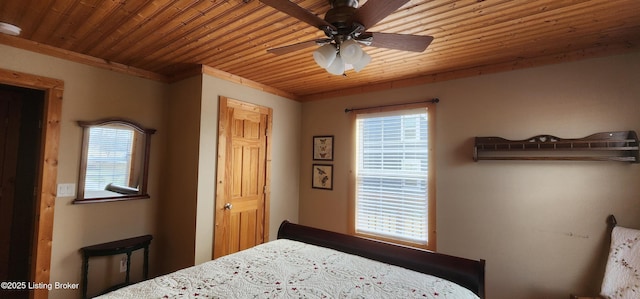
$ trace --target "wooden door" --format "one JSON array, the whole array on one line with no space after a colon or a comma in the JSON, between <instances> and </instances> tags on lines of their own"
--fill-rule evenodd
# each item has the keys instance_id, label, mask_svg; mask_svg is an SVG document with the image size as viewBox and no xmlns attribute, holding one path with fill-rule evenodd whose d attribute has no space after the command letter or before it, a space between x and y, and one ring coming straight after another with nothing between
<instances>
[{"instance_id":1,"label":"wooden door","mask_svg":"<svg viewBox=\"0 0 640 299\"><path fill-rule=\"evenodd\" d=\"M218 154L214 247L214 258L236 252L262 243L268 239L268 214L269 200L268 183L270 143L268 138L270 134L272 109L221 97L220 101L219 119Z\"/></svg>"}]
</instances>

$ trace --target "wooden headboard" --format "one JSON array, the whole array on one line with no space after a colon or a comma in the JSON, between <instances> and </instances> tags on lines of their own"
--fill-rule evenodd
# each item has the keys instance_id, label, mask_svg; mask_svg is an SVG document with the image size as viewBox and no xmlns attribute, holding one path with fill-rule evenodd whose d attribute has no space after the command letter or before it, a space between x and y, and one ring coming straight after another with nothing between
<instances>
[{"instance_id":1,"label":"wooden headboard","mask_svg":"<svg viewBox=\"0 0 640 299\"><path fill-rule=\"evenodd\" d=\"M474 260L442 254L430 251L401 246L324 230L291 223L283 220L278 232L278 239L288 239L324 247L398 266L419 272L439 277L456 283L472 291L481 298L485 298L485 260Z\"/></svg>"}]
</instances>

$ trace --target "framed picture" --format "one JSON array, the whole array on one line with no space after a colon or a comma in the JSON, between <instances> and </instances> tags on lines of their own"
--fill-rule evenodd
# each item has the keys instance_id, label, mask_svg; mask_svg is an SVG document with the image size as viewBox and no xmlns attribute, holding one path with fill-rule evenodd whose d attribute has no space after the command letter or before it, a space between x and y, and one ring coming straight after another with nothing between
<instances>
[{"instance_id":1,"label":"framed picture","mask_svg":"<svg viewBox=\"0 0 640 299\"><path fill-rule=\"evenodd\" d=\"M313 136L313 160L333 161L333 144L334 136Z\"/></svg>"},{"instance_id":2,"label":"framed picture","mask_svg":"<svg viewBox=\"0 0 640 299\"><path fill-rule=\"evenodd\" d=\"M313 171L312 176L312 188L332 190L333 188L333 165L323 164L313 164L312 171Z\"/></svg>"}]
</instances>

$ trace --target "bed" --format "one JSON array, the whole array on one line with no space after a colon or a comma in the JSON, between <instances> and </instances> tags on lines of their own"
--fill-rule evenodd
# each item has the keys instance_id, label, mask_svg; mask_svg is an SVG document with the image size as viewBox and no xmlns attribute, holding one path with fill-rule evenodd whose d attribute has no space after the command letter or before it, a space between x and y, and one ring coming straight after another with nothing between
<instances>
[{"instance_id":1,"label":"bed","mask_svg":"<svg viewBox=\"0 0 640 299\"><path fill-rule=\"evenodd\" d=\"M278 239L211 261L125 287L98 297L102 299L123 298L457 298L485 298L484 285L485 260L473 260L399 246L299 225L284 221L279 228Z\"/></svg>"}]
</instances>

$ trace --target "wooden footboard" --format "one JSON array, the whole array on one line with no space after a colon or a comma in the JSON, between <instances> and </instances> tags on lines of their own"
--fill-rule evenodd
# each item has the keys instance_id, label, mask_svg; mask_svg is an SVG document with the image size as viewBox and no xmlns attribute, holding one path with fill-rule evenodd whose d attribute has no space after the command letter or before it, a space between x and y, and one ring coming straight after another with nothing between
<instances>
[{"instance_id":1,"label":"wooden footboard","mask_svg":"<svg viewBox=\"0 0 640 299\"><path fill-rule=\"evenodd\" d=\"M288 239L324 247L402 267L415 271L439 277L451 281L472 291L481 298L485 298L485 260L474 260L442 254L425 250L406 247L319 229L300 225L284 221L280 226L278 233L278 239Z\"/></svg>"}]
</instances>

